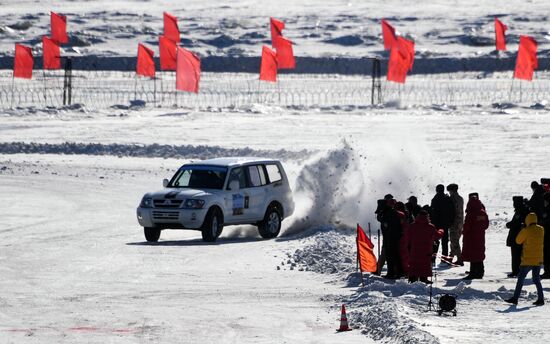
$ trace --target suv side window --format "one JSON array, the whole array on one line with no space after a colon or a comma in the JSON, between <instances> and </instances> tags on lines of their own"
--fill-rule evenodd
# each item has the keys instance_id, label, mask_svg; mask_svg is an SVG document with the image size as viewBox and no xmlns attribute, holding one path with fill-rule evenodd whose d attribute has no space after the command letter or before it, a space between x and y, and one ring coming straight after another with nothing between
<instances>
[{"instance_id":1,"label":"suv side window","mask_svg":"<svg viewBox=\"0 0 550 344\"><path fill-rule=\"evenodd\" d=\"M239 188L242 189L247 188L246 175L244 169L241 167L236 167L238 168L233 168L230 173L228 185L234 180L238 180L239 182Z\"/></svg>"},{"instance_id":2,"label":"suv side window","mask_svg":"<svg viewBox=\"0 0 550 344\"><path fill-rule=\"evenodd\" d=\"M275 164L268 164L270 165L266 165L266 168L270 183L278 182L278 181L282 180L281 171L280 173L279 167Z\"/></svg>"},{"instance_id":3,"label":"suv side window","mask_svg":"<svg viewBox=\"0 0 550 344\"><path fill-rule=\"evenodd\" d=\"M247 166L248 172L250 178L250 182L252 187L257 187L263 185L260 178L260 175L257 164L252 166Z\"/></svg>"}]
</instances>

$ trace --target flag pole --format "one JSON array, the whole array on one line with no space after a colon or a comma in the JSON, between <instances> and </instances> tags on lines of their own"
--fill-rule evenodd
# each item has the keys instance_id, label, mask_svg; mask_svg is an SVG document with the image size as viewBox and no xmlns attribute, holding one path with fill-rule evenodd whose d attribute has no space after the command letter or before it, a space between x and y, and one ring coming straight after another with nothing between
<instances>
[{"instance_id":1,"label":"flag pole","mask_svg":"<svg viewBox=\"0 0 550 344\"><path fill-rule=\"evenodd\" d=\"M134 80L135 80L134 87L134 102L137 98L137 75L135 75Z\"/></svg>"},{"instance_id":2,"label":"flag pole","mask_svg":"<svg viewBox=\"0 0 550 344\"><path fill-rule=\"evenodd\" d=\"M156 107L156 76L153 77L154 85L154 103Z\"/></svg>"},{"instance_id":3,"label":"flag pole","mask_svg":"<svg viewBox=\"0 0 550 344\"><path fill-rule=\"evenodd\" d=\"M46 80L45 69L42 69L43 73L43 78L44 94L44 99L46 104L45 104L47 107L47 97L46 93L47 91Z\"/></svg>"},{"instance_id":4,"label":"flag pole","mask_svg":"<svg viewBox=\"0 0 550 344\"><path fill-rule=\"evenodd\" d=\"M357 222L356 240L357 258L357 265L359 269L360 279L361 277L361 283L363 287L365 286L362 269L361 270L360 260L360 256L359 243L358 236L357 234L360 229L358 228L360 227L358 223Z\"/></svg>"},{"instance_id":5,"label":"flag pole","mask_svg":"<svg viewBox=\"0 0 550 344\"><path fill-rule=\"evenodd\" d=\"M380 229L378 229L377 236L377 243L378 255L378 259L380 259L380 253L381 255L380 248Z\"/></svg>"},{"instance_id":6,"label":"flag pole","mask_svg":"<svg viewBox=\"0 0 550 344\"><path fill-rule=\"evenodd\" d=\"M13 74L12 76L12 89L10 109L13 109L14 94L15 82L15 78Z\"/></svg>"}]
</instances>

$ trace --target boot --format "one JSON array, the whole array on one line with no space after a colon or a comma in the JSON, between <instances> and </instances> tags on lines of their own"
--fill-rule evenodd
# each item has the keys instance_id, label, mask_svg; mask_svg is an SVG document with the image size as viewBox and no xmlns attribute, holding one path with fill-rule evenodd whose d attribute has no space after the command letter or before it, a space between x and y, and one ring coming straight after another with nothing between
<instances>
[{"instance_id":1,"label":"boot","mask_svg":"<svg viewBox=\"0 0 550 344\"><path fill-rule=\"evenodd\" d=\"M516 305L518 304L518 299L514 297L510 298L504 301L511 304Z\"/></svg>"},{"instance_id":2,"label":"boot","mask_svg":"<svg viewBox=\"0 0 550 344\"><path fill-rule=\"evenodd\" d=\"M534 302L533 305L537 306L541 306L545 304L545 303L544 299L536 299L538 300Z\"/></svg>"},{"instance_id":3,"label":"boot","mask_svg":"<svg viewBox=\"0 0 550 344\"><path fill-rule=\"evenodd\" d=\"M541 276L540 274L540 278L543 279L550 279L550 273L545 271Z\"/></svg>"}]
</instances>

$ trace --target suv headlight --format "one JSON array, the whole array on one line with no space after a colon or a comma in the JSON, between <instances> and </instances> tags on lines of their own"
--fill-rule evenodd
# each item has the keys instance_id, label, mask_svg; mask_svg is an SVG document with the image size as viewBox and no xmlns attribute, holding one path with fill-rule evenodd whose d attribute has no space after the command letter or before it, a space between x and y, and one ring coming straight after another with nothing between
<instances>
[{"instance_id":1,"label":"suv headlight","mask_svg":"<svg viewBox=\"0 0 550 344\"><path fill-rule=\"evenodd\" d=\"M200 199L187 199L183 202L182 207L182 208L187 209L201 209L204 207L205 201Z\"/></svg>"},{"instance_id":2,"label":"suv headlight","mask_svg":"<svg viewBox=\"0 0 550 344\"><path fill-rule=\"evenodd\" d=\"M140 207L145 208L152 208L153 206L153 201L152 197L143 197L140 204Z\"/></svg>"}]
</instances>

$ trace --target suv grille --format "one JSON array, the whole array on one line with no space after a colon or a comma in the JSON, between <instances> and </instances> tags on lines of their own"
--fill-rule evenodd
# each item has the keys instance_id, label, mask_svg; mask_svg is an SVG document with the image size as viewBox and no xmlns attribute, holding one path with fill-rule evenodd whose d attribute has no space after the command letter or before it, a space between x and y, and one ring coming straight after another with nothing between
<instances>
[{"instance_id":1,"label":"suv grille","mask_svg":"<svg viewBox=\"0 0 550 344\"><path fill-rule=\"evenodd\" d=\"M179 208L183 200L173 199L155 199L153 200L154 208Z\"/></svg>"},{"instance_id":2,"label":"suv grille","mask_svg":"<svg viewBox=\"0 0 550 344\"><path fill-rule=\"evenodd\" d=\"M161 211L153 210L152 215L154 220L167 220L178 221L179 219L179 212L169 211Z\"/></svg>"}]
</instances>

